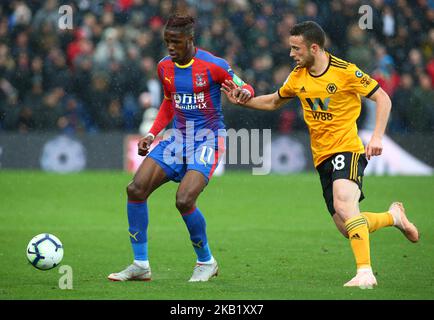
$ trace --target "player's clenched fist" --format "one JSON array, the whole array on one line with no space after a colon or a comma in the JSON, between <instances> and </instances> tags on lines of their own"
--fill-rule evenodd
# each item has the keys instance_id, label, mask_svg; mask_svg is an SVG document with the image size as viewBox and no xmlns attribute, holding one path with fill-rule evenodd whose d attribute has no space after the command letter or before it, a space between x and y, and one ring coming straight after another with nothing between
<instances>
[{"instance_id":1,"label":"player's clenched fist","mask_svg":"<svg viewBox=\"0 0 434 320\"><path fill-rule=\"evenodd\" d=\"M154 140L154 136L153 135L149 133L149 134L142 138L138 143L138 154L141 156L146 156L148 153L151 145Z\"/></svg>"},{"instance_id":2,"label":"player's clenched fist","mask_svg":"<svg viewBox=\"0 0 434 320\"><path fill-rule=\"evenodd\" d=\"M366 147L366 156L369 161L371 157L372 156L378 156L382 154L383 147L382 144L381 138L373 135L370 141Z\"/></svg>"}]
</instances>

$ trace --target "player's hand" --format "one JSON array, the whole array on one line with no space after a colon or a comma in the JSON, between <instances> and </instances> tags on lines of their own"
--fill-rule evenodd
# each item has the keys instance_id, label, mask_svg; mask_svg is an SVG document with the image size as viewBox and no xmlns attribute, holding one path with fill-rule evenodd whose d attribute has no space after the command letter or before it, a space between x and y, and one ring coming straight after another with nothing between
<instances>
[{"instance_id":1,"label":"player's hand","mask_svg":"<svg viewBox=\"0 0 434 320\"><path fill-rule=\"evenodd\" d=\"M155 138L152 134L149 134L144 137L138 142L138 154L141 156L145 156L148 154L149 150L150 147Z\"/></svg>"},{"instance_id":2,"label":"player's hand","mask_svg":"<svg viewBox=\"0 0 434 320\"><path fill-rule=\"evenodd\" d=\"M234 104L238 104L236 95L239 93L239 88L233 81L225 80L225 81L222 85L221 91L224 92L229 101Z\"/></svg>"},{"instance_id":3,"label":"player's hand","mask_svg":"<svg viewBox=\"0 0 434 320\"><path fill-rule=\"evenodd\" d=\"M245 104L251 98L251 94L249 90L242 88L241 88L240 92L236 96L238 100L236 101L240 104Z\"/></svg>"},{"instance_id":4,"label":"player's hand","mask_svg":"<svg viewBox=\"0 0 434 320\"><path fill-rule=\"evenodd\" d=\"M225 94L231 103L236 104L245 104L251 97L251 92L246 89L241 88L237 85L231 80L225 80L225 81L222 85L222 89L221 89Z\"/></svg>"},{"instance_id":5,"label":"player's hand","mask_svg":"<svg viewBox=\"0 0 434 320\"><path fill-rule=\"evenodd\" d=\"M372 136L370 141L366 147L366 155L368 160L370 160L371 156L378 156L382 154L383 147L382 145L382 141L381 137L376 136Z\"/></svg>"}]
</instances>

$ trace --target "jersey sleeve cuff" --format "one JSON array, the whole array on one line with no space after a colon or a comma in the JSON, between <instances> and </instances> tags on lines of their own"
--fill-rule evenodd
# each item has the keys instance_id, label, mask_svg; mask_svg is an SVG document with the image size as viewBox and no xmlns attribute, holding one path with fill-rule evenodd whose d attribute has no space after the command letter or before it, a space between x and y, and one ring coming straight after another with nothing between
<instances>
[{"instance_id":1,"label":"jersey sleeve cuff","mask_svg":"<svg viewBox=\"0 0 434 320\"><path fill-rule=\"evenodd\" d=\"M155 137L155 134L151 132L148 132L146 136L145 135L145 139L147 137L151 137L154 141Z\"/></svg>"},{"instance_id":2,"label":"jersey sleeve cuff","mask_svg":"<svg viewBox=\"0 0 434 320\"><path fill-rule=\"evenodd\" d=\"M378 84L368 93L370 94L366 95L366 98L370 98L380 87L380 85Z\"/></svg>"},{"instance_id":3,"label":"jersey sleeve cuff","mask_svg":"<svg viewBox=\"0 0 434 320\"><path fill-rule=\"evenodd\" d=\"M282 96L280 92L280 90L279 88L277 92L279 97L279 98L284 99L289 99L293 98L293 96L287 97Z\"/></svg>"},{"instance_id":4,"label":"jersey sleeve cuff","mask_svg":"<svg viewBox=\"0 0 434 320\"><path fill-rule=\"evenodd\" d=\"M255 92L252 86L248 84L244 84L241 88L246 90L250 92L252 98L253 97L255 96Z\"/></svg>"}]
</instances>

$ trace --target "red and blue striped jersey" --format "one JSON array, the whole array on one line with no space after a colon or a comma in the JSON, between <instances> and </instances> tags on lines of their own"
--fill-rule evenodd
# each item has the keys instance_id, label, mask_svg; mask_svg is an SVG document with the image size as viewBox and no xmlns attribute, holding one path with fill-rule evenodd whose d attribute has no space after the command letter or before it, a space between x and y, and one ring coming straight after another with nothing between
<instances>
[{"instance_id":1,"label":"red and blue striped jersey","mask_svg":"<svg viewBox=\"0 0 434 320\"><path fill-rule=\"evenodd\" d=\"M250 91L254 96L254 92L252 87L243 83L234 73L227 61L201 49L197 48L194 56L188 64L182 65L173 62L170 56L167 56L158 63L158 75L163 87L165 103L170 103L174 111L174 118L173 127L179 130L185 135L187 121L193 121L195 131L202 129L208 129L216 132L221 129L225 129L221 103L221 84L226 80L232 80L239 85L244 87Z\"/></svg>"}]
</instances>

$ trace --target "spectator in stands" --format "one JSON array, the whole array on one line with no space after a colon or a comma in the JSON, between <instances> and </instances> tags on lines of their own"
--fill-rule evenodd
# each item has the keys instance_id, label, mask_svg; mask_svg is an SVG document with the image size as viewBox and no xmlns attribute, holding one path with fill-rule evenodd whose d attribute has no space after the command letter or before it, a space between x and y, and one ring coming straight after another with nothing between
<instances>
[{"instance_id":1,"label":"spectator in stands","mask_svg":"<svg viewBox=\"0 0 434 320\"><path fill-rule=\"evenodd\" d=\"M400 84L392 100L393 104L393 112L391 112L391 120L390 130L393 132L399 132L403 133L408 131L410 122L412 119L413 108L411 106L415 105L416 100L415 96L413 92L414 83L414 79L412 75L407 73L401 75Z\"/></svg>"},{"instance_id":2,"label":"spectator in stands","mask_svg":"<svg viewBox=\"0 0 434 320\"><path fill-rule=\"evenodd\" d=\"M44 131L57 131L60 129L59 124L59 120L63 114L62 99L64 95L64 91L60 86L51 90L44 96L43 101L41 106L35 110L35 126L37 130Z\"/></svg>"},{"instance_id":3,"label":"spectator in stands","mask_svg":"<svg viewBox=\"0 0 434 320\"><path fill-rule=\"evenodd\" d=\"M57 0L48 0L43 2L44 3L43 7L38 10L32 20L32 25L33 29L37 32L42 28L44 24L50 24L54 30L57 26L59 16L58 15L58 4Z\"/></svg>"},{"instance_id":4,"label":"spectator in stands","mask_svg":"<svg viewBox=\"0 0 434 320\"><path fill-rule=\"evenodd\" d=\"M110 80L107 74L102 72L98 72L93 74L92 79L92 83L91 88L89 92L90 96L87 107L87 111L90 116L90 125L93 129L97 129L102 126L102 115L107 112L110 101L109 82Z\"/></svg>"},{"instance_id":5,"label":"spectator in stands","mask_svg":"<svg viewBox=\"0 0 434 320\"><path fill-rule=\"evenodd\" d=\"M106 69L111 61L115 61L119 63L123 63L125 59L125 52L123 47L119 39L119 31L115 28L110 27L104 31L103 35L103 39L99 42L96 48L94 56L94 60L97 68L102 69Z\"/></svg>"},{"instance_id":6,"label":"spectator in stands","mask_svg":"<svg viewBox=\"0 0 434 320\"><path fill-rule=\"evenodd\" d=\"M66 134L74 134L81 133L85 131L85 118L83 112L83 107L79 101L73 96L67 96L65 104L65 109L62 116L59 119L58 123L61 131Z\"/></svg>"},{"instance_id":7,"label":"spectator in stands","mask_svg":"<svg viewBox=\"0 0 434 320\"><path fill-rule=\"evenodd\" d=\"M373 71L374 67L374 57L373 52L371 48L368 43L367 34L364 30L360 29L356 23L350 26L347 32L347 36L349 44L349 47L347 51L347 59L355 64L359 66L363 66L363 70L369 74Z\"/></svg>"},{"instance_id":8,"label":"spectator in stands","mask_svg":"<svg viewBox=\"0 0 434 320\"><path fill-rule=\"evenodd\" d=\"M18 132L23 133L28 133L33 130L35 129L35 122L34 118L33 109L25 105L20 108L17 121L17 125Z\"/></svg>"},{"instance_id":9,"label":"spectator in stands","mask_svg":"<svg viewBox=\"0 0 434 320\"><path fill-rule=\"evenodd\" d=\"M158 112L157 108L152 107L152 95L148 92L144 92L139 96L139 101L140 111L136 115L135 120L136 124L139 128L139 132L143 135L146 135L149 131L153 124L155 119Z\"/></svg>"},{"instance_id":10,"label":"spectator in stands","mask_svg":"<svg viewBox=\"0 0 434 320\"><path fill-rule=\"evenodd\" d=\"M71 91L71 71L68 67L66 63L66 58L64 53L61 49L57 47L52 47L49 52L44 64L44 90L50 90L56 87L60 87L70 94Z\"/></svg>"},{"instance_id":11,"label":"spectator in stands","mask_svg":"<svg viewBox=\"0 0 434 320\"><path fill-rule=\"evenodd\" d=\"M413 132L431 132L431 135L434 131L434 92L430 77L425 73L421 73L418 78L418 86L414 89L415 103L413 108L412 117L409 122L410 126Z\"/></svg>"},{"instance_id":12,"label":"spectator in stands","mask_svg":"<svg viewBox=\"0 0 434 320\"><path fill-rule=\"evenodd\" d=\"M162 1L152 0L75 1L70 3L74 10L74 30L62 30L58 29L59 7L65 2L56 0L38 1L0 1L0 103L3 114L0 118L0 130L19 130L15 120L24 105L33 111L23 113L25 119L36 117L36 109L41 107L42 96L48 96L56 86L61 86L67 95L73 95L83 110L84 126L87 131L98 130L99 117L107 111L110 99L107 93L113 93L118 97L125 123L124 130L138 130L138 123L131 129L131 118L141 111L138 98L144 92L150 92L153 107L159 107L162 96L155 69L157 58L166 55L166 50L162 38L161 30L168 15L178 9L186 9L194 15L198 22L195 32L197 41L214 53L219 53L246 72L242 76L257 89L267 91L282 84L273 82L273 73L287 63L289 50L287 38L290 27L304 19L314 20L320 23L330 36L325 47L333 54L355 62L379 81L390 95L405 98L396 90L401 74L413 76L411 89L413 93L426 91L426 73L434 85L434 31L432 22L434 18L434 6L432 1L335 0L327 1L310 0L302 1L221 0L217 2L209 0ZM262 126L273 127L276 123L265 118L239 117L238 109L225 108L225 114L237 120L227 123L256 127ZM361 30L358 25L360 16L358 9L363 4L370 5L374 13L372 30ZM402 121L392 113L390 128L408 129L406 125L399 122L394 126L394 121ZM295 128L303 124L301 116L297 113ZM418 103L423 104L430 102L421 96ZM406 75L400 86L407 86L408 80ZM32 122L22 120L29 123L27 132L31 132ZM106 74L101 81L101 72Z\"/></svg>"},{"instance_id":13,"label":"spectator in stands","mask_svg":"<svg viewBox=\"0 0 434 320\"><path fill-rule=\"evenodd\" d=\"M105 108L105 112L101 112L99 124L101 130L106 131L122 131L124 128L124 118L122 114L122 106L119 98L115 97L110 100L107 107Z\"/></svg>"},{"instance_id":14,"label":"spectator in stands","mask_svg":"<svg viewBox=\"0 0 434 320\"><path fill-rule=\"evenodd\" d=\"M388 95L393 97L396 89L399 84L399 74L395 70L394 62L392 57L388 54L384 46L378 44L376 50L376 67L372 75L372 76L379 84Z\"/></svg>"}]
</instances>

